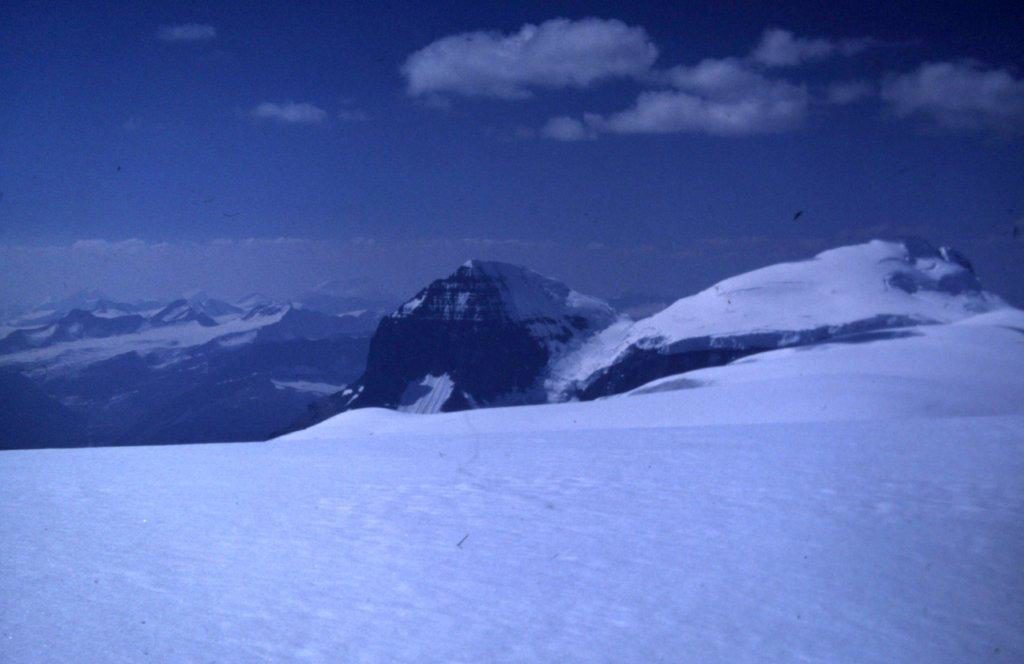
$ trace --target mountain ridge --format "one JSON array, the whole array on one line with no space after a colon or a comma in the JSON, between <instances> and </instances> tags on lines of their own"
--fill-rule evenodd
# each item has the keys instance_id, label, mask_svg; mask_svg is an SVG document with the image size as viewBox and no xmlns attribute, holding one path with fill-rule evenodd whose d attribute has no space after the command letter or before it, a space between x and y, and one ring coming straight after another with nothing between
<instances>
[{"instance_id":1,"label":"mountain ridge","mask_svg":"<svg viewBox=\"0 0 1024 664\"><path fill-rule=\"evenodd\" d=\"M435 280L382 320L372 340L364 376L343 391L316 402L292 431L348 410L375 407L422 412L453 411L481 407L592 399L628 391L659 378L720 365L775 349L816 344L905 327L949 323L1009 305L983 289L968 258L948 247L936 248L920 238L880 240L830 249L807 260L776 264L731 277L636 321L617 315L607 303L578 293L564 284L511 264L469 260L444 279Z\"/></svg>"}]
</instances>

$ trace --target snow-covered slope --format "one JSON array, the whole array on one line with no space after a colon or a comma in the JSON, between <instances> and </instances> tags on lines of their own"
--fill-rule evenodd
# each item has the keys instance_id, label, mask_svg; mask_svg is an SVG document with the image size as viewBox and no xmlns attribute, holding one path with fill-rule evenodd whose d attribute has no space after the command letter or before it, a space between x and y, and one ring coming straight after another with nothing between
<instances>
[{"instance_id":1,"label":"snow-covered slope","mask_svg":"<svg viewBox=\"0 0 1024 664\"><path fill-rule=\"evenodd\" d=\"M921 240L889 241L874 240L865 244L840 247L820 253L811 260L773 265L725 280L696 295L682 299L656 315L637 323L628 338L632 343L658 338L668 342L705 335L724 336L771 330L793 330L840 325L881 315L902 316L924 322L950 322L1004 305L999 298L983 292L970 264L962 256L947 248L936 250Z\"/></svg>"},{"instance_id":2,"label":"snow-covered slope","mask_svg":"<svg viewBox=\"0 0 1024 664\"><path fill-rule=\"evenodd\" d=\"M1019 318L921 328L919 336L767 354L756 359L765 377L786 375L779 366L818 353L837 375L827 395L813 379L804 388L803 419L826 421L679 427L699 408L682 389L589 402L432 415L387 414L405 428L338 426L321 440L280 440L267 444L1 452L0 462L0 660L16 662L118 661L817 662L1012 662L1024 660L1024 578L1019 571L1024 529L1024 416L936 418L948 404L895 404L891 400L921 393L977 409L1021 411L1021 402L999 393L1021 389ZM859 411L860 422L809 412L816 406L838 402L851 390L867 400L883 393L891 409ZM894 381L917 364L887 365L904 351L926 359L923 381L910 375L904 390L863 391L886 376ZM757 401L719 405L719 415L746 413ZM334 421L354 423L375 411L354 411ZM1007 370L984 358L1002 352ZM968 351L949 354L969 338ZM723 378L720 388L744 384Z\"/></svg>"},{"instance_id":3,"label":"snow-covered slope","mask_svg":"<svg viewBox=\"0 0 1024 664\"><path fill-rule=\"evenodd\" d=\"M375 335L365 375L355 384L317 404L295 428L305 427L341 411L371 407L421 411L428 406L441 411L594 398L626 392L661 377L727 364L741 358L779 348L807 346L843 337L891 329L948 323L1007 307L1001 299L983 290L968 260L951 248L935 248L919 238L896 241L876 241L829 250L807 261L774 265L729 279L639 321L617 316L606 303L579 294L560 283L512 265L471 260L447 278L435 281L382 321Z\"/></svg>"},{"instance_id":4,"label":"snow-covered slope","mask_svg":"<svg viewBox=\"0 0 1024 664\"><path fill-rule=\"evenodd\" d=\"M290 434L286 439L339 439L366 434L441 435L447 432L489 433L583 429L626 429L745 423L837 421L1024 414L1024 312L1008 307L947 325L923 326L867 333L817 345L764 352L724 366L703 369L657 380L628 393L594 401L445 413L424 417L382 409L354 410L302 431Z\"/></svg>"},{"instance_id":5,"label":"snow-covered slope","mask_svg":"<svg viewBox=\"0 0 1024 664\"><path fill-rule=\"evenodd\" d=\"M969 262L951 248L935 249L922 240L910 239L902 241L877 241L825 251L811 260L774 265L728 279L698 294L681 299L663 311L630 325L612 326L576 352L563 358L554 366L549 388L557 394L590 398L626 391L658 377L725 363L749 354L774 348L819 342L840 335L912 325L946 323L1006 306L1001 299L982 290Z\"/></svg>"},{"instance_id":6,"label":"snow-covered slope","mask_svg":"<svg viewBox=\"0 0 1024 664\"><path fill-rule=\"evenodd\" d=\"M629 393L592 401L419 415L372 408L347 412L315 427L266 444L0 451L0 661L471 661L601 661L946 663L1024 660L1024 575L1020 575L1024 519L1024 311L1000 307L940 324L872 330L807 346L780 349L646 384ZM430 373L408 397L423 409L454 387L449 375Z\"/></svg>"}]
</instances>

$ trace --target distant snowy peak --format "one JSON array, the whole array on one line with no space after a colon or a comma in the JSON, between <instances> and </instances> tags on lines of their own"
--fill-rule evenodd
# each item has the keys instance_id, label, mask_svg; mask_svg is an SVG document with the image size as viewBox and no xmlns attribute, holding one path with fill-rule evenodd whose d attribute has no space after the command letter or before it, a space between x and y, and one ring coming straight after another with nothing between
<instances>
[{"instance_id":1,"label":"distant snowy peak","mask_svg":"<svg viewBox=\"0 0 1024 664\"><path fill-rule=\"evenodd\" d=\"M238 315L244 313L245 309L239 307L224 301L210 297L205 291L193 291L182 296L182 299L186 301L194 310L214 319Z\"/></svg>"},{"instance_id":2,"label":"distant snowy peak","mask_svg":"<svg viewBox=\"0 0 1024 664\"><path fill-rule=\"evenodd\" d=\"M50 297L43 301L37 308L41 309L54 310L60 311L66 313L74 309L91 310L97 302L108 301L111 299L103 292L96 289L88 289L79 291L65 298L58 298Z\"/></svg>"},{"instance_id":3,"label":"distant snowy peak","mask_svg":"<svg viewBox=\"0 0 1024 664\"><path fill-rule=\"evenodd\" d=\"M248 312L255 308L274 304L274 300L268 296L261 293L253 292L235 301L234 306L246 312Z\"/></svg>"},{"instance_id":4,"label":"distant snowy peak","mask_svg":"<svg viewBox=\"0 0 1024 664\"><path fill-rule=\"evenodd\" d=\"M881 315L893 315L916 319L921 322L951 322L967 316L1005 306L1001 299L983 291L969 261L956 251L946 247L937 250L922 239L909 239L902 241L875 241L825 251L806 261L777 264L727 279L696 295L679 300L662 312L637 323L630 336L633 341L643 337L659 337L668 340L706 334L727 334L763 330L798 330L821 325L837 325Z\"/></svg>"},{"instance_id":5,"label":"distant snowy peak","mask_svg":"<svg viewBox=\"0 0 1024 664\"><path fill-rule=\"evenodd\" d=\"M20 311L17 315L5 320L6 325L13 328L32 328L55 323L74 310L86 311L103 318L111 318L135 314L145 315L159 308L162 304L154 301L126 302L112 300L99 291L82 291L64 299L49 298L38 305L27 310Z\"/></svg>"},{"instance_id":6,"label":"distant snowy peak","mask_svg":"<svg viewBox=\"0 0 1024 664\"><path fill-rule=\"evenodd\" d=\"M291 310L291 305L272 303L257 304L251 308L242 316L242 320L248 321L257 320L266 317L279 317Z\"/></svg>"},{"instance_id":7,"label":"distant snowy peak","mask_svg":"<svg viewBox=\"0 0 1024 664\"><path fill-rule=\"evenodd\" d=\"M315 340L328 338L342 334L367 336L366 321L353 317L342 317L304 308L298 305L274 306L255 310L249 314L260 312L261 316L278 316L279 320L275 323L261 328L258 337L259 341L281 341L295 339Z\"/></svg>"},{"instance_id":8,"label":"distant snowy peak","mask_svg":"<svg viewBox=\"0 0 1024 664\"><path fill-rule=\"evenodd\" d=\"M948 323L1007 306L999 297L983 291L968 259L949 247L935 248L925 241L915 238L899 241L875 241L828 250L807 261L777 264L730 278L694 295L679 300L663 311L625 328L617 326L596 338L557 368L564 384L577 380L585 399L628 390L654 378L725 363L750 354L780 347L822 342L839 336L910 325Z\"/></svg>"},{"instance_id":9,"label":"distant snowy peak","mask_svg":"<svg viewBox=\"0 0 1024 664\"><path fill-rule=\"evenodd\" d=\"M600 300L573 291L564 284L519 266L499 262L469 260L446 278L435 281L401 306L391 317L449 321L501 321L526 325L543 337L553 336L566 340L576 331L601 329L615 320L615 313L609 305Z\"/></svg>"},{"instance_id":10,"label":"distant snowy peak","mask_svg":"<svg viewBox=\"0 0 1024 664\"><path fill-rule=\"evenodd\" d=\"M98 300L91 309L86 309L96 317L111 318L129 315L139 313L143 310L140 306L106 300Z\"/></svg>"},{"instance_id":11,"label":"distant snowy peak","mask_svg":"<svg viewBox=\"0 0 1024 664\"><path fill-rule=\"evenodd\" d=\"M205 327L212 327L217 325L216 321L211 317L185 299L180 299L172 302L148 319L152 326L164 326L185 323L194 321Z\"/></svg>"},{"instance_id":12,"label":"distant snowy peak","mask_svg":"<svg viewBox=\"0 0 1024 664\"><path fill-rule=\"evenodd\" d=\"M112 317L102 317L81 309L73 309L54 323L44 326L14 330L0 341L0 354L15 353L21 351L52 346L57 344L85 339L99 339L137 332L144 324L143 316L131 315Z\"/></svg>"}]
</instances>

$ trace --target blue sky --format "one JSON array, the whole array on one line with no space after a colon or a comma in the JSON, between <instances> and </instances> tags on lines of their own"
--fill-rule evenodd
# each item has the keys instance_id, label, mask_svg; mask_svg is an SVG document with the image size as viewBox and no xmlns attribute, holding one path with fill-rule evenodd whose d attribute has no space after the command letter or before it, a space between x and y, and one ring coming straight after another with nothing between
<instances>
[{"instance_id":1,"label":"blue sky","mask_svg":"<svg viewBox=\"0 0 1024 664\"><path fill-rule=\"evenodd\" d=\"M228 296L259 289L285 297L326 278L368 278L381 289L403 292L475 255L523 262L605 296L629 289L676 296L742 269L877 235L922 234L936 243L955 243L974 258L986 284L1023 303L1022 244L1009 237L1024 215L1024 90L1019 33L1024 11L1018 3L894 3L868 8L865 3L643 3L642 7L604 3L334 3L9 3L0 10L0 255L9 268L0 300L31 299L84 286L134 298L199 287Z\"/></svg>"}]
</instances>

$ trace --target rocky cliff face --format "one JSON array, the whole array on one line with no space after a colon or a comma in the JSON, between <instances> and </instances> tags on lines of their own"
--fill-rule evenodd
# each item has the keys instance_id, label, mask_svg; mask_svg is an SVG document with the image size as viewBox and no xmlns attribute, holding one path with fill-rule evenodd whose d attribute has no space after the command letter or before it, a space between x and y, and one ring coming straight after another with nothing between
<instances>
[{"instance_id":1,"label":"rocky cliff face","mask_svg":"<svg viewBox=\"0 0 1024 664\"><path fill-rule=\"evenodd\" d=\"M380 407L423 413L480 407L594 398L626 392L658 378L729 363L749 355L782 348L833 342L859 343L906 333L898 328L948 323L1006 305L997 297L983 291L969 261L951 248L937 249L920 239L877 241L834 249L804 261L780 264L732 277L638 321L617 316L607 304L574 292L560 283L513 265L471 261L446 278L437 280L382 320L372 340L366 371L357 382L315 405L309 417L295 425L298 429L352 408Z\"/></svg>"},{"instance_id":2,"label":"rocky cliff face","mask_svg":"<svg viewBox=\"0 0 1024 664\"><path fill-rule=\"evenodd\" d=\"M313 418L317 420L349 409L374 406L421 412L448 411L480 406L545 402L543 379L550 361L614 321L615 314L607 304L576 292L561 283L516 266L493 262L469 261L446 278L435 281L382 320L372 338L366 371L359 381L320 405Z\"/></svg>"}]
</instances>

